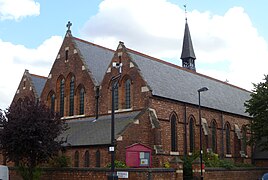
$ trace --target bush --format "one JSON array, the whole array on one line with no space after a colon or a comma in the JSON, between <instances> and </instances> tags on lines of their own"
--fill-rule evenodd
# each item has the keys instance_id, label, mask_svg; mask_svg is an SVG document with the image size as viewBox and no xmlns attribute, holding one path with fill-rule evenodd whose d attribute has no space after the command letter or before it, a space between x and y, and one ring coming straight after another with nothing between
<instances>
[{"instance_id":1,"label":"bush","mask_svg":"<svg viewBox=\"0 0 268 180\"><path fill-rule=\"evenodd\" d=\"M23 180L27 180L31 179L34 180L38 180L40 179L42 174L42 170L40 168L36 167L35 166L32 170L32 174L30 171L30 168L26 167L22 165L21 164L18 168L18 170L20 174L23 179Z\"/></svg>"},{"instance_id":2,"label":"bush","mask_svg":"<svg viewBox=\"0 0 268 180\"><path fill-rule=\"evenodd\" d=\"M123 162L115 160L115 168L127 168L126 164ZM111 163L110 163L106 165L107 168L111 168Z\"/></svg>"},{"instance_id":3,"label":"bush","mask_svg":"<svg viewBox=\"0 0 268 180\"><path fill-rule=\"evenodd\" d=\"M52 167L69 167L70 163L70 158L66 156L62 155L60 156L56 156L51 159L49 163L49 166Z\"/></svg>"},{"instance_id":4,"label":"bush","mask_svg":"<svg viewBox=\"0 0 268 180\"><path fill-rule=\"evenodd\" d=\"M197 153L195 153L191 156L185 156L183 162L183 176L185 180L192 179L193 179L192 162L193 164L193 161L200 155Z\"/></svg>"}]
</instances>

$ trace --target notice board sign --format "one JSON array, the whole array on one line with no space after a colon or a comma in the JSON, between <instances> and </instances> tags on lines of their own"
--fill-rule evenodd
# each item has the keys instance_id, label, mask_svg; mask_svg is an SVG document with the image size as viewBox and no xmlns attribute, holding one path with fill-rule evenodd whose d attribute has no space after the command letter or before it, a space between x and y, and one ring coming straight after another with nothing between
<instances>
[{"instance_id":1,"label":"notice board sign","mask_svg":"<svg viewBox=\"0 0 268 180\"><path fill-rule=\"evenodd\" d=\"M117 174L118 178L128 179L128 172L124 171L117 171Z\"/></svg>"}]
</instances>

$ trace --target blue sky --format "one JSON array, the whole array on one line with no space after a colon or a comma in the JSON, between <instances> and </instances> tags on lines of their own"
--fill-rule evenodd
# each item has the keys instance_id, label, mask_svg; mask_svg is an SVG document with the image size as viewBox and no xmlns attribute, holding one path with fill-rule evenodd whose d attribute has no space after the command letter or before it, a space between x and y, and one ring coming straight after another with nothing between
<instances>
[{"instance_id":1,"label":"blue sky","mask_svg":"<svg viewBox=\"0 0 268 180\"><path fill-rule=\"evenodd\" d=\"M65 0L19 0L20 4L15 0L0 0L0 65L2 69L0 73L1 78L0 93L0 109L8 107L15 93L24 71L26 68L32 73L47 76L54 61L66 31L66 25L69 20L73 23L71 29L74 36L114 49L117 47L118 41L124 41L127 47L170 62L180 65L180 57L184 26L184 4L187 4L187 17L197 58L196 63L197 71L246 89L252 90L252 82L256 83L262 80L263 74L267 74L268 60L268 26L264 19L268 16L267 9L268 2L264 0L255 1L249 0L164 0L81 0L77 1Z\"/></svg>"}]
</instances>

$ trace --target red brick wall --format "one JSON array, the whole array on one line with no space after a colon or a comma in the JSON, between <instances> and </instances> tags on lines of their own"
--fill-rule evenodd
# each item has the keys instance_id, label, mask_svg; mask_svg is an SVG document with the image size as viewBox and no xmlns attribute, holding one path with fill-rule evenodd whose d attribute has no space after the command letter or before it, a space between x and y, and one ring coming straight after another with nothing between
<instances>
[{"instance_id":1,"label":"red brick wall","mask_svg":"<svg viewBox=\"0 0 268 180\"><path fill-rule=\"evenodd\" d=\"M41 101L47 101L50 90L56 93L55 107L56 111L60 112L59 111L60 100L59 95L59 78L62 77L65 79L65 93L64 104L65 102L64 111L64 116L68 116L69 112L69 87L70 89L69 79L72 73L75 77L75 88L74 115L79 115L79 109L78 100L79 92L75 92L81 84L85 87L85 100L84 98L85 114L87 116L95 116L95 102L96 104L95 97L94 84L89 75L88 70L82 70L82 67L84 64L80 58L78 53L74 53L75 47L73 43L70 38L66 37L59 51L60 58L56 58L50 72L51 78L48 79L45 86L41 96ZM65 59L65 48L69 46L69 53L67 62Z\"/></svg>"}]
</instances>

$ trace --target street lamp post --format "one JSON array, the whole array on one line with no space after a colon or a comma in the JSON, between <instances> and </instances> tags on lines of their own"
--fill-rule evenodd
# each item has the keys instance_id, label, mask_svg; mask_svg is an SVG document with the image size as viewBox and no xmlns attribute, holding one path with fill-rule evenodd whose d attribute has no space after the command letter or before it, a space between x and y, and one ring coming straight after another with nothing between
<instances>
[{"instance_id":1,"label":"street lamp post","mask_svg":"<svg viewBox=\"0 0 268 180\"><path fill-rule=\"evenodd\" d=\"M119 63L114 62L112 65L114 68L118 69L118 73L115 77L114 75L111 80L112 84L112 101L111 118L111 146L109 147L109 151L111 154L111 173L112 174L108 175L108 180L118 180L118 177L115 171L115 121L115 106L114 104L115 88L118 84L118 82L120 78L122 73L122 69L121 56L119 56Z\"/></svg>"},{"instance_id":2,"label":"street lamp post","mask_svg":"<svg viewBox=\"0 0 268 180\"><path fill-rule=\"evenodd\" d=\"M200 133L199 131L200 135L200 168L201 170L200 175L200 179L203 180L203 175L202 162L202 158L203 160L202 155L203 155L202 140L202 126L201 122L202 124L201 119L201 108L200 97L200 93L208 90L208 88L206 87L205 87L198 89L198 91L199 107L198 105L199 113L199 129Z\"/></svg>"}]
</instances>

